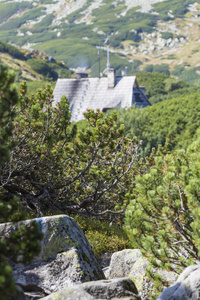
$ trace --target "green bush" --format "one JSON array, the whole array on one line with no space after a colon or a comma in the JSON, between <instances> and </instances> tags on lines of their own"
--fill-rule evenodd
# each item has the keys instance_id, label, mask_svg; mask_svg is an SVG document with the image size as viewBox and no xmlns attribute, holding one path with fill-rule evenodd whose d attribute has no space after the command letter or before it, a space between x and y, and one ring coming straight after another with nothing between
<instances>
[{"instance_id":1,"label":"green bush","mask_svg":"<svg viewBox=\"0 0 200 300\"><path fill-rule=\"evenodd\" d=\"M199 51L199 49L193 49L192 52L192 54L198 53Z\"/></svg>"},{"instance_id":2,"label":"green bush","mask_svg":"<svg viewBox=\"0 0 200 300\"><path fill-rule=\"evenodd\" d=\"M181 150L177 151L172 154L163 155L161 151L155 156L151 158L151 164L147 174L136 177L136 188L134 192L135 196L130 203L126 212L126 220L127 230L138 246L154 267L176 272L178 274L182 272L184 268L200 260L200 232L199 228L200 206L200 156L199 152L200 142L200 133L198 140L191 145L187 151ZM162 287L161 283L156 281L156 277L154 277L158 294Z\"/></svg>"},{"instance_id":3,"label":"green bush","mask_svg":"<svg viewBox=\"0 0 200 300\"><path fill-rule=\"evenodd\" d=\"M146 92L147 97L149 98L153 96L158 95L166 94L165 87L165 80L170 77L167 74L163 73L159 73L150 71L153 73L145 72L140 72L136 73L137 79L138 82L140 86L145 86ZM151 70L153 69L153 65L147 65L150 69L152 66L152 69Z\"/></svg>"},{"instance_id":4,"label":"green bush","mask_svg":"<svg viewBox=\"0 0 200 300\"><path fill-rule=\"evenodd\" d=\"M40 3L43 4L53 4L54 2L54 0L40 0Z\"/></svg>"},{"instance_id":5,"label":"green bush","mask_svg":"<svg viewBox=\"0 0 200 300\"><path fill-rule=\"evenodd\" d=\"M163 94L152 96L150 99L151 104L155 104L159 102L166 101L164 100L169 100L173 98L179 98L180 96L184 96L188 95L188 97L191 97L189 96L198 92L198 93L200 92L200 88L199 88L196 86L186 86L172 91L167 94Z\"/></svg>"},{"instance_id":6,"label":"green bush","mask_svg":"<svg viewBox=\"0 0 200 300\"><path fill-rule=\"evenodd\" d=\"M170 32L162 32L162 38L165 39L171 39L169 38L173 39L173 34Z\"/></svg>"},{"instance_id":7,"label":"green bush","mask_svg":"<svg viewBox=\"0 0 200 300\"><path fill-rule=\"evenodd\" d=\"M188 87L189 86L186 82L178 80L179 79L169 78L165 80L165 90L167 93L177 90Z\"/></svg>"},{"instance_id":8,"label":"green bush","mask_svg":"<svg viewBox=\"0 0 200 300\"><path fill-rule=\"evenodd\" d=\"M172 75L176 76L180 76L185 69L183 68L185 67L179 66L175 66L173 72L172 70Z\"/></svg>"},{"instance_id":9,"label":"green bush","mask_svg":"<svg viewBox=\"0 0 200 300\"><path fill-rule=\"evenodd\" d=\"M164 73L168 75L170 75L169 69L169 65L165 64L160 64L162 65L154 65L153 71L155 72Z\"/></svg>"},{"instance_id":10,"label":"green bush","mask_svg":"<svg viewBox=\"0 0 200 300\"><path fill-rule=\"evenodd\" d=\"M171 60L172 59L176 59L176 58L175 54L171 54L167 56L167 59Z\"/></svg>"},{"instance_id":11,"label":"green bush","mask_svg":"<svg viewBox=\"0 0 200 300\"><path fill-rule=\"evenodd\" d=\"M168 75L170 75L169 69L169 65L165 64L155 65L148 64L150 65L146 65L144 69L145 72L151 72L164 73Z\"/></svg>"},{"instance_id":12,"label":"green bush","mask_svg":"<svg viewBox=\"0 0 200 300\"><path fill-rule=\"evenodd\" d=\"M114 224L110 224L104 221L88 219L81 216L75 216L74 218L78 224L85 234L85 235L89 242L92 247L97 259L101 259L100 258L101 255L107 252L114 253L114 252L133 247L135 243L131 243L128 238L128 236L124 229L120 228L118 225Z\"/></svg>"},{"instance_id":13,"label":"green bush","mask_svg":"<svg viewBox=\"0 0 200 300\"><path fill-rule=\"evenodd\" d=\"M39 29L40 32L48 28L52 23L54 16L53 14L48 14L50 15L45 16L39 23L35 24L33 28L34 28L34 31L38 29Z\"/></svg>"},{"instance_id":14,"label":"green bush","mask_svg":"<svg viewBox=\"0 0 200 300\"><path fill-rule=\"evenodd\" d=\"M199 76L197 72L195 72L199 69L197 68L190 68L183 70L179 77L179 79L183 80L188 83L191 84L198 86L199 86L200 82L200 74Z\"/></svg>"},{"instance_id":15,"label":"green bush","mask_svg":"<svg viewBox=\"0 0 200 300\"><path fill-rule=\"evenodd\" d=\"M17 92L13 84L14 80L14 73L6 68L3 64L0 64L0 173L1 177L0 196L0 223L4 223L10 221L15 221L22 217L24 211L19 204L19 199L7 191L7 193L3 195L3 191L6 185L6 183L3 178L5 176L4 169L5 165L10 164L9 157L15 145L12 138L12 132L14 128L14 118L15 116L14 109L17 105L18 100L19 100ZM42 235L39 231L37 223L31 223L29 227L24 226L13 232L8 236L1 236L0 241L0 283L1 299L6 300L13 296L13 300L19 297L15 297L16 287L13 277L12 269L9 263L10 260L25 263L30 262L34 256L40 252L40 247L38 240L42 240Z\"/></svg>"}]
</instances>

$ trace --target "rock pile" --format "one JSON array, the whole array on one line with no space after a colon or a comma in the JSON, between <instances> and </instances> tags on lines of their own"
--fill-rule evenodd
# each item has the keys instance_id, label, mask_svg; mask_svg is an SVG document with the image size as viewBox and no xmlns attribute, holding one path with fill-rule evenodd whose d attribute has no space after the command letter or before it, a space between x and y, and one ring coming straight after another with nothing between
<instances>
[{"instance_id":1,"label":"rock pile","mask_svg":"<svg viewBox=\"0 0 200 300\"><path fill-rule=\"evenodd\" d=\"M41 243L41 251L31 264L25 266L11 262L14 272L14 277L18 287L18 294L12 300L35 300L39 299L48 300L75 300L116 299L139 300L143 300L148 299L148 292L151 288L152 284L146 275L146 269L149 264L138 249L128 249L114 253L109 260L110 253L104 262L108 261L110 265L102 270L100 265L95 256L91 247L80 228L73 219L65 215L54 216L36 219L40 229L44 233L44 237ZM165 290L156 300L190 299L195 300L200 299L200 265L195 265L187 268L179 277L176 282L176 273L155 270L173 285ZM15 229L16 225L10 223L5 224L0 224L0 235L7 235ZM28 220L23 222L18 223L17 226L27 225L33 220Z\"/></svg>"},{"instance_id":2,"label":"rock pile","mask_svg":"<svg viewBox=\"0 0 200 300\"><path fill-rule=\"evenodd\" d=\"M47 217L36 219L40 228L44 235L41 245L41 250L40 255L36 257L32 263L26 266L19 264L13 264L15 282L29 293L37 293L40 297L45 296L73 284L79 284L85 282L105 279L104 275L91 247L85 236L73 218L63 215L57 216ZM8 223L5 227L4 223L0 225L0 233L6 235L13 230L13 223ZM18 226L28 224L31 220L18 223Z\"/></svg>"}]
</instances>

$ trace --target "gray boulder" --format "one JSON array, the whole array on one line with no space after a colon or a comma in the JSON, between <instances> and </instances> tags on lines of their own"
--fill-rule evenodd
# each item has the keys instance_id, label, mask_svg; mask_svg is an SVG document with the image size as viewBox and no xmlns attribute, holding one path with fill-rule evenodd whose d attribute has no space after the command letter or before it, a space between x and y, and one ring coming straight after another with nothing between
<instances>
[{"instance_id":1,"label":"gray boulder","mask_svg":"<svg viewBox=\"0 0 200 300\"><path fill-rule=\"evenodd\" d=\"M200 265L193 265L188 267L181 273L174 285L164 290L164 292L156 299L159 300L196 300L200 299Z\"/></svg>"},{"instance_id":2,"label":"gray boulder","mask_svg":"<svg viewBox=\"0 0 200 300\"><path fill-rule=\"evenodd\" d=\"M117 252L112 255L110 265L108 269L104 269L104 273L107 279L129 277L135 284L139 293L143 299L148 299L148 291L152 288L153 284L146 275L147 275L146 270L147 266L149 266L149 262L142 255L139 249L127 249ZM176 274L172 272L168 272L163 270L154 269L153 271L161 275L164 279L168 281L172 284L175 282Z\"/></svg>"},{"instance_id":3,"label":"gray boulder","mask_svg":"<svg viewBox=\"0 0 200 300\"><path fill-rule=\"evenodd\" d=\"M120 299L124 299L125 296L127 300L129 299L136 300L141 298L136 294L138 293L133 281L127 278L122 279L102 280L98 281L94 281L86 283L83 283L77 286L72 286L61 290L48 296L41 299L42 300L66 300L64 299L71 300L78 300L78 299L82 300L111 299L115 300Z\"/></svg>"},{"instance_id":4,"label":"gray boulder","mask_svg":"<svg viewBox=\"0 0 200 300\"><path fill-rule=\"evenodd\" d=\"M72 283L78 284L84 282L103 279L105 278L100 266L87 239L73 218L63 215L56 216L46 217L36 219L40 228L44 235L41 245L41 250L40 255L36 257L32 263L26 266L18 264L13 265L15 281L27 291L39 292L44 295L48 295L65 287ZM0 233L6 235L14 230L14 225L10 223L0 225ZM16 224L19 226L28 224L33 220L29 220Z\"/></svg>"},{"instance_id":5,"label":"gray boulder","mask_svg":"<svg viewBox=\"0 0 200 300\"><path fill-rule=\"evenodd\" d=\"M133 280L139 292L142 290L143 286L144 279L146 271L146 267L148 266L148 262L142 255L139 249L126 249L121 251L120 251L113 254L111 258L111 261L109 269L106 273L108 279L117 278L128 277Z\"/></svg>"}]
</instances>

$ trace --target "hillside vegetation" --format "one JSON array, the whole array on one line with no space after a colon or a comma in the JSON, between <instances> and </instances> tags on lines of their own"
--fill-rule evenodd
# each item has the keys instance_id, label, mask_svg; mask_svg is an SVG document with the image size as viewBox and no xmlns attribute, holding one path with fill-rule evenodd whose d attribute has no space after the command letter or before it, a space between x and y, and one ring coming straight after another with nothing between
<instances>
[{"instance_id":1,"label":"hillside vegetation","mask_svg":"<svg viewBox=\"0 0 200 300\"><path fill-rule=\"evenodd\" d=\"M123 123L125 127L125 134L127 137L131 137L135 136L142 141L142 147L141 145L143 155L149 155L154 147L157 148L159 144L164 145L168 138L173 149L186 149L196 137L196 131L200 126L200 94L198 92L175 97L173 98L142 109L132 107L127 110L120 109L118 112L118 120L119 124Z\"/></svg>"},{"instance_id":2,"label":"hillside vegetation","mask_svg":"<svg viewBox=\"0 0 200 300\"><path fill-rule=\"evenodd\" d=\"M36 92L37 88L41 87L45 87L48 82L52 82L53 87L54 86L53 81L56 81L58 77L62 78L66 78L71 77L73 73L64 63L60 62L49 56L44 52L35 51L31 51L25 50L19 47L0 41L0 60L11 69L15 71L16 75L15 80L19 87L19 83L26 79L28 87L28 93Z\"/></svg>"},{"instance_id":3,"label":"hillside vegetation","mask_svg":"<svg viewBox=\"0 0 200 300\"><path fill-rule=\"evenodd\" d=\"M163 290L163 285L168 287L169 283L167 277L162 279L161 274L155 274L155 268L157 268L175 272L178 275L189 265L199 264L200 258L199 225L200 203L199 191L200 177L200 157L199 152L200 138L199 131L196 141L191 144L186 151L182 149L172 152L161 149L156 153L152 154L147 163L148 168L146 174L141 174L135 178L135 188L133 191L132 198L126 212L126 226L131 238L151 264L148 269L149 279L154 281L154 287L149 292L148 299L157 299L157 297Z\"/></svg>"},{"instance_id":4,"label":"hillside vegetation","mask_svg":"<svg viewBox=\"0 0 200 300\"><path fill-rule=\"evenodd\" d=\"M118 76L124 68L130 76L138 69L143 70L151 69L155 71L166 66L165 70L169 73L176 72L177 76L188 82L198 85L199 81L198 71L200 60L198 54L200 47L198 42L199 24L199 0L178 0L154 1L152 5L146 0L141 1L140 5L136 6L135 2L105 0L71 1L54 1L50 0L30 2L26 1L21 2L1 0L0 5L0 40L13 43L25 47L31 47L44 51L58 60L63 61L70 67L76 68L81 67L91 70L92 77L98 75L98 49L100 46L101 66L101 73L106 69L106 48L105 39L110 35L111 65L117 68ZM177 64L180 68L177 73ZM135 65L135 60L140 63Z\"/></svg>"}]
</instances>

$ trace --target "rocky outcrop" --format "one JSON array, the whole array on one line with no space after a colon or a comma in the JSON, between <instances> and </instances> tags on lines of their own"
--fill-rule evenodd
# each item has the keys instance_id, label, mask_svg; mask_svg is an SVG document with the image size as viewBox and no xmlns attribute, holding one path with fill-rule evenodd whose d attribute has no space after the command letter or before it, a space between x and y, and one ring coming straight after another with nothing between
<instances>
[{"instance_id":1,"label":"rocky outcrop","mask_svg":"<svg viewBox=\"0 0 200 300\"><path fill-rule=\"evenodd\" d=\"M104 275L90 245L75 220L65 215L60 215L58 216L47 217L36 219L40 228L44 235L41 245L41 250L40 255L36 257L32 263L27 266L23 266L19 264L13 265L15 281L27 291L32 291L39 292L43 295L48 295L63 288L66 288L69 284L74 283L78 284L89 281L104 279ZM0 233L8 234L14 229L14 225L11 223L0 225ZM18 223L18 226L29 224L31 220Z\"/></svg>"},{"instance_id":2,"label":"rocky outcrop","mask_svg":"<svg viewBox=\"0 0 200 300\"><path fill-rule=\"evenodd\" d=\"M181 274L175 284L168 288L164 290L164 292L156 299L159 300L196 300L200 299L200 265L194 265L187 267Z\"/></svg>"},{"instance_id":3,"label":"rocky outcrop","mask_svg":"<svg viewBox=\"0 0 200 300\"><path fill-rule=\"evenodd\" d=\"M72 286L61 290L46 297L40 300L60 300L64 299L73 300L89 300L102 299L100 300L107 299L124 299L125 296L127 300L129 299L134 300L141 298L136 294L138 293L133 281L127 278L122 279L104 280L95 281L81 284L78 286Z\"/></svg>"}]
</instances>

